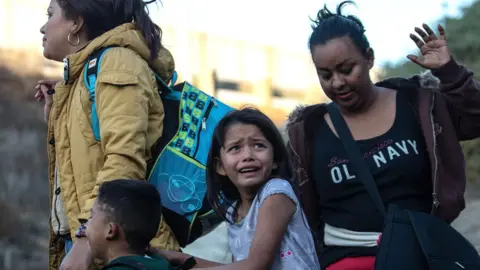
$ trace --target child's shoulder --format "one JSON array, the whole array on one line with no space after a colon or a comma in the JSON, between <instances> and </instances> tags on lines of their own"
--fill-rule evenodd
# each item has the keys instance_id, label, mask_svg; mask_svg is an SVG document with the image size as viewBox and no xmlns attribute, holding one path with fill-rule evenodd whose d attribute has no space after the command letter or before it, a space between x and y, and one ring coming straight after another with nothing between
<instances>
[{"instance_id":1,"label":"child's shoulder","mask_svg":"<svg viewBox=\"0 0 480 270\"><path fill-rule=\"evenodd\" d=\"M171 269L170 264L163 257L157 256L135 256L123 256L113 260L105 266L102 270L130 270L134 269L151 270L149 269L169 270Z\"/></svg>"},{"instance_id":2,"label":"child's shoulder","mask_svg":"<svg viewBox=\"0 0 480 270\"><path fill-rule=\"evenodd\" d=\"M296 202L297 200L296 196L291 183L288 181L284 179L278 178L274 178L272 179L271 179L264 185L262 189L258 195L260 201L263 201L266 197L277 194L285 194Z\"/></svg>"},{"instance_id":3,"label":"child's shoulder","mask_svg":"<svg viewBox=\"0 0 480 270\"><path fill-rule=\"evenodd\" d=\"M287 190L293 190L292 184L288 181L284 179L280 178L272 178L265 184L262 190L263 191L267 191L272 189Z\"/></svg>"}]
</instances>

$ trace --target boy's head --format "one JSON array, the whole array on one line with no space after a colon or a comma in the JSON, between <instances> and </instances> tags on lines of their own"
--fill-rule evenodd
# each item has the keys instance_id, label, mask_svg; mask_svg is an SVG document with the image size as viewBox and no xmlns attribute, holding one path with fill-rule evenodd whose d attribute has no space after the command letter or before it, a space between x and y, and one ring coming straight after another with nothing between
<instances>
[{"instance_id":1,"label":"boy's head","mask_svg":"<svg viewBox=\"0 0 480 270\"><path fill-rule=\"evenodd\" d=\"M93 256L100 259L108 260L108 256L107 251L126 252L140 254L144 252L149 243L156 235L159 225L161 217L161 202L159 193L154 186L143 181L135 180L116 180L103 183L100 187L97 199L92 209L90 218L87 227L87 238Z\"/></svg>"}]
</instances>

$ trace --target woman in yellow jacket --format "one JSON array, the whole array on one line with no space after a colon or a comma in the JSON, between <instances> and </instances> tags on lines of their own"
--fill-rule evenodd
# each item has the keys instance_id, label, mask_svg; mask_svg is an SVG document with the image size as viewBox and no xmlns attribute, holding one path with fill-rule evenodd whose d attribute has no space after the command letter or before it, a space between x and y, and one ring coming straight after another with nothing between
<instances>
[{"instance_id":1,"label":"woman in yellow jacket","mask_svg":"<svg viewBox=\"0 0 480 270\"><path fill-rule=\"evenodd\" d=\"M146 179L146 163L151 157L150 149L161 135L164 113L153 71L160 75L164 81L169 81L174 69L173 57L161 44L161 29L151 21L146 11L146 4L141 0L105 0L99 1L51 0L47 12L49 21L42 27L44 55L47 59L65 62L64 79L51 88L45 83L39 83L36 98L44 101L48 124L48 143L49 173L52 202L50 260L50 269L86 269L93 261L85 238L81 236L82 224L88 220L99 187L103 182L118 179ZM100 125L101 141L96 141L91 126L91 102L89 93L83 81L84 69L88 56L102 47L115 46L105 53L98 74L95 93L96 109ZM179 246L168 225L162 222L157 237L151 244L164 249L179 250Z\"/></svg>"}]
</instances>

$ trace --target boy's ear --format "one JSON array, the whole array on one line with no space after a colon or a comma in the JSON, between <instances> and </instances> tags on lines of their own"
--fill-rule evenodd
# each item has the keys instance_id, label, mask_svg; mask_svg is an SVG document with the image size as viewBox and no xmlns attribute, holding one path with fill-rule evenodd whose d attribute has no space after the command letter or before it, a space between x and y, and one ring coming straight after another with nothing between
<instances>
[{"instance_id":1,"label":"boy's ear","mask_svg":"<svg viewBox=\"0 0 480 270\"><path fill-rule=\"evenodd\" d=\"M106 234L106 239L109 240L114 240L118 239L118 238L120 234L120 226L116 223L114 223L110 222L109 224L108 222L108 226L107 230L108 230Z\"/></svg>"},{"instance_id":2,"label":"boy's ear","mask_svg":"<svg viewBox=\"0 0 480 270\"><path fill-rule=\"evenodd\" d=\"M224 168L219 159L215 159L216 172L220 175L225 176L227 176L226 172Z\"/></svg>"}]
</instances>

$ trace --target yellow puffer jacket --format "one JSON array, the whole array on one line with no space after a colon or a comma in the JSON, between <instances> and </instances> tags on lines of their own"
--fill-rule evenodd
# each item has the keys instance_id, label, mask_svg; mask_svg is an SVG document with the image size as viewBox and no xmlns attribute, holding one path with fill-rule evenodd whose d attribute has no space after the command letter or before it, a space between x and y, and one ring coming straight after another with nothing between
<instances>
[{"instance_id":1,"label":"yellow puffer jacket","mask_svg":"<svg viewBox=\"0 0 480 270\"><path fill-rule=\"evenodd\" d=\"M142 36L132 23L120 26L91 41L84 49L68 57L69 67L67 71L68 79L57 84L48 121L48 147L50 188L52 196L55 177L55 165L57 165L59 181L72 238L80 224L78 219L88 219L100 185L104 182L116 179L146 179L146 160L151 158L150 148L161 135L164 115L162 102L158 94L155 78L152 69L167 82L170 78L174 69L174 62L170 52L163 48L156 59L148 64L150 52ZM83 81L84 68L89 55L97 49L114 45L119 46L109 50L103 57L97 79L96 94L96 106L100 127L101 141L96 141L91 126L91 104L89 93ZM179 250L179 245L169 227L162 220L157 237L152 242L153 246L171 250ZM50 269L57 269L64 255L63 242L60 237L54 235L52 230L50 249Z\"/></svg>"}]
</instances>

